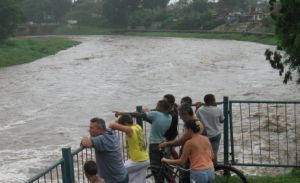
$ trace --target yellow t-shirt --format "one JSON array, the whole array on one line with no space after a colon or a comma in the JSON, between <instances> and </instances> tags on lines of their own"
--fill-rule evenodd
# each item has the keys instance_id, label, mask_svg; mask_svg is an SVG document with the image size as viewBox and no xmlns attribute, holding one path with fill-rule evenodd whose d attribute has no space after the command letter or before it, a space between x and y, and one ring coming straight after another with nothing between
<instances>
[{"instance_id":1,"label":"yellow t-shirt","mask_svg":"<svg viewBox=\"0 0 300 183\"><path fill-rule=\"evenodd\" d=\"M126 135L126 139L129 157L129 159L135 162L139 162L148 160L149 159L147 151L146 146L144 139L144 134L142 129L139 125L135 124L131 126L131 128L133 132L131 137L130 137Z\"/></svg>"}]
</instances>

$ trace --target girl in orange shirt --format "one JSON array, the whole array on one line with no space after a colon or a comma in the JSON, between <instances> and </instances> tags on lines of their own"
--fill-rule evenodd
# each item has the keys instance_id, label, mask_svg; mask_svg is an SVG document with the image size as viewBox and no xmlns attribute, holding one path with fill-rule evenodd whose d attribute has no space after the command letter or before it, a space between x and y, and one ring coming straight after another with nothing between
<instances>
[{"instance_id":1,"label":"girl in orange shirt","mask_svg":"<svg viewBox=\"0 0 300 183\"><path fill-rule=\"evenodd\" d=\"M186 142L184 146L183 153L179 159L173 160L164 158L160 161L172 164L184 164L189 158L190 162L190 183L212 183L214 179L214 173L213 154L211 145L208 138L204 136L199 134L199 132L201 129L201 125L200 121L190 120L185 123L186 130L190 134L192 138Z\"/></svg>"}]
</instances>

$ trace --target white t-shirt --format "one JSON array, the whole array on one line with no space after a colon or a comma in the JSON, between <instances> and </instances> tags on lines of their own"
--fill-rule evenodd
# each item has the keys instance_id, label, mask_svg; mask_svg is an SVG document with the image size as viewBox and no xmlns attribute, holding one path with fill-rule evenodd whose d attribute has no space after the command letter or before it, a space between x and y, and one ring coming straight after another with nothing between
<instances>
[{"instance_id":1,"label":"white t-shirt","mask_svg":"<svg viewBox=\"0 0 300 183\"><path fill-rule=\"evenodd\" d=\"M221 134L221 124L224 120L224 116L222 110L215 106L203 106L197 110L196 113L197 118L204 124L207 134L208 138L211 138Z\"/></svg>"}]
</instances>

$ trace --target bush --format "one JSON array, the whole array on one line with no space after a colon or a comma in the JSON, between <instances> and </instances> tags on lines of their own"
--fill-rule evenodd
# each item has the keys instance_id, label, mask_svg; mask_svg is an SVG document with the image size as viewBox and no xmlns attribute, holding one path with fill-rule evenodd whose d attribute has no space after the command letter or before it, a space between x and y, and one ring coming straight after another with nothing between
<instances>
[{"instance_id":1,"label":"bush","mask_svg":"<svg viewBox=\"0 0 300 183\"><path fill-rule=\"evenodd\" d=\"M135 11L131 14L130 13L129 18L128 25L133 26L142 26L149 27L152 23L153 22L158 21L162 21L168 17L167 13L164 9L158 8L154 9L142 9Z\"/></svg>"}]
</instances>

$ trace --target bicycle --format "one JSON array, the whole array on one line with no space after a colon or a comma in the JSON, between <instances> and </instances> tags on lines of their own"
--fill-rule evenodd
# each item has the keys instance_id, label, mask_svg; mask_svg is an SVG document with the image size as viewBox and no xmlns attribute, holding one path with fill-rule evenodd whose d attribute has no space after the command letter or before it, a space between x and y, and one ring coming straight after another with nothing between
<instances>
[{"instance_id":1,"label":"bicycle","mask_svg":"<svg viewBox=\"0 0 300 183\"><path fill-rule=\"evenodd\" d=\"M155 183L155 178L154 180L153 172L154 172L159 175L157 181L160 182L164 182L165 180L169 183L174 183L178 182L181 183L186 176L185 172L187 172L190 170L182 168L181 166L168 164L162 161L161 166L155 166L151 165L148 169L147 175L146 178L146 183ZM221 164L217 164L214 168L215 168L215 178L214 183L248 183L248 182L245 176L241 171L236 168L235 168L230 165ZM162 157L165 157L165 153L161 150Z\"/></svg>"}]
</instances>

